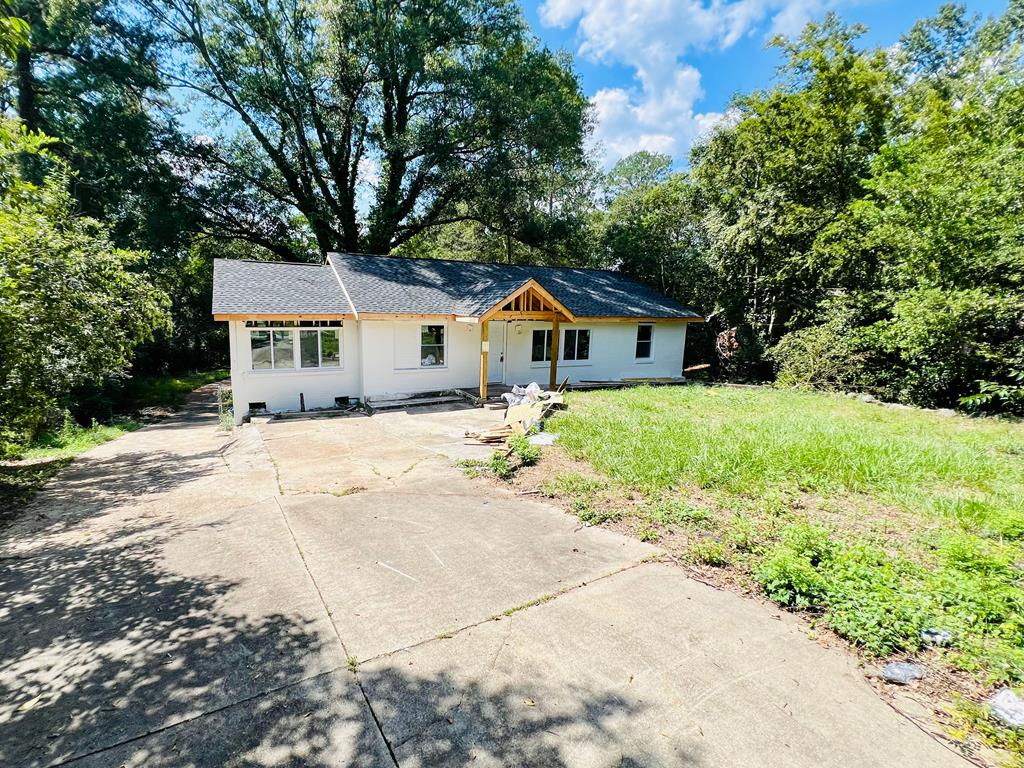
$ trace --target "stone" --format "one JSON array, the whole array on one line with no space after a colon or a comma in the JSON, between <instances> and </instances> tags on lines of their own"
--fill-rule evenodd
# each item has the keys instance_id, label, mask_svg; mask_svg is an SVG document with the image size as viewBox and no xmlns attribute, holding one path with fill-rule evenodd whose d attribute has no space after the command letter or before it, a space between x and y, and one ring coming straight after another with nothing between
<instances>
[{"instance_id":1,"label":"stone","mask_svg":"<svg viewBox=\"0 0 1024 768\"><path fill-rule=\"evenodd\" d=\"M1018 729L1024 728L1024 699L1009 688L1001 688L988 701L990 713L993 718L1006 727Z\"/></svg>"},{"instance_id":2,"label":"stone","mask_svg":"<svg viewBox=\"0 0 1024 768\"><path fill-rule=\"evenodd\" d=\"M923 668L916 664L901 662L889 662L881 669L881 677L887 682L900 685L905 685L924 677L924 672Z\"/></svg>"},{"instance_id":3,"label":"stone","mask_svg":"<svg viewBox=\"0 0 1024 768\"><path fill-rule=\"evenodd\" d=\"M873 396L869 394L862 394L857 397L861 402L870 403L877 402L877 399Z\"/></svg>"},{"instance_id":4,"label":"stone","mask_svg":"<svg viewBox=\"0 0 1024 768\"><path fill-rule=\"evenodd\" d=\"M920 635L921 639L926 645L940 647L948 646L952 641L952 633L944 629L930 628L921 630Z\"/></svg>"}]
</instances>

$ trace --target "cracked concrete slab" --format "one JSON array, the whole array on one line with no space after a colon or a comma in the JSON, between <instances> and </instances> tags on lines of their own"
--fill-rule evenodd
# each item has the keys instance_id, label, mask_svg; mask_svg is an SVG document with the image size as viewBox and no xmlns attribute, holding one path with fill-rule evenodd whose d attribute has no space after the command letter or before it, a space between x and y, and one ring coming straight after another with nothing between
<instances>
[{"instance_id":1,"label":"cracked concrete slab","mask_svg":"<svg viewBox=\"0 0 1024 768\"><path fill-rule=\"evenodd\" d=\"M655 549L602 529L587 529L552 506L466 479L451 460L487 457L490 447L464 445L462 433L494 423L493 412L446 408L345 419L274 422L221 434L209 388L177 418L122 437L79 458L44 489L20 520L0 537L0 766L269 766L286 765L393 766L389 743L403 766L461 765L602 766L856 765L953 766L954 758L879 702L845 656L819 648L762 606L690 581L679 569L635 562ZM525 603L534 604L498 621L487 618ZM351 654L364 661L357 676L346 669Z\"/></svg>"},{"instance_id":2,"label":"cracked concrete slab","mask_svg":"<svg viewBox=\"0 0 1024 768\"><path fill-rule=\"evenodd\" d=\"M411 487L335 498L283 497L280 502L287 513L298 544L350 653L363 660L477 622L511 607L626 567L659 550L600 528L581 528L578 522L544 504L497 492L481 495L480 486L455 473L445 478L446 493L438 495L421 483L412 482Z\"/></svg>"},{"instance_id":3,"label":"cracked concrete slab","mask_svg":"<svg viewBox=\"0 0 1024 768\"><path fill-rule=\"evenodd\" d=\"M674 566L651 563L606 578L546 603L432 643L375 660L360 668L360 679L403 768L471 765L478 766L539 765L593 767L618 766L813 767L874 768L886 765L962 768L964 761L893 713L872 691L851 659L808 641L792 621L776 621L768 607L690 580Z\"/></svg>"}]
</instances>

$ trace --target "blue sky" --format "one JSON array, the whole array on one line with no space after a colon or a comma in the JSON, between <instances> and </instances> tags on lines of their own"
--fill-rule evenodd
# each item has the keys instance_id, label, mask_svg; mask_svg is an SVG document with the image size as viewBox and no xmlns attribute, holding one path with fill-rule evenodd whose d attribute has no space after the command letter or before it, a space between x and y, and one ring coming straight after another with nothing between
<instances>
[{"instance_id":1,"label":"blue sky","mask_svg":"<svg viewBox=\"0 0 1024 768\"><path fill-rule=\"evenodd\" d=\"M862 23L869 30L862 40L868 45L891 46L919 18L934 15L942 0L671 0L521 0L527 18L537 35L550 47L573 53L586 95L591 99L596 120L595 139L605 164L638 149L667 152L683 162L692 141L719 118L733 95L770 84L780 58L764 45L774 33L796 35L807 20L820 18L833 9L846 21ZM966 0L967 9L984 17L1005 12L1006 0Z\"/></svg>"}]
</instances>

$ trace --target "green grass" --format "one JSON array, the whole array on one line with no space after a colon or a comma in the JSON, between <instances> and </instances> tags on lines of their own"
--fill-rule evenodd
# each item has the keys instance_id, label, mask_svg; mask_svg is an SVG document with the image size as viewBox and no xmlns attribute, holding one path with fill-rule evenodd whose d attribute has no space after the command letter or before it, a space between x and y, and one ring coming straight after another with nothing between
<instances>
[{"instance_id":1,"label":"green grass","mask_svg":"<svg viewBox=\"0 0 1024 768\"><path fill-rule=\"evenodd\" d=\"M130 407L161 407L176 408L181 406L190 393L201 386L229 378L230 372L224 369L196 373L169 375L141 375L132 377L124 387L124 400Z\"/></svg>"},{"instance_id":2,"label":"green grass","mask_svg":"<svg viewBox=\"0 0 1024 768\"><path fill-rule=\"evenodd\" d=\"M30 447L23 452L22 459L33 460L56 457L73 457L101 444L138 429L142 426L139 422L128 420L118 420L108 424L95 423L89 427L83 427L69 419L61 429L55 432L44 432L35 439Z\"/></svg>"},{"instance_id":3,"label":"green grass","mask_svg":"<svg viewBox=\"0 0 1024 768\"><path fill-rule=\"evenodd\" d=\"M946 664L972 673L981 685L1024 684L1024 429L1020 422L947 416L916 410L891 409L834 395L764 389L687 387L648 388L572 394L569 407L552 425L569 456L591 463L599 478L570 475L549 482L550 489L568 497L591 517L614 516L600 500L601 475L619 490L620 510L637 518L640 532L652 540L658 533L685 530L689 537L681 556L695 564L733 568L770 598L794 609L805 610L867 654L879 657L921 650L920 630L939 627L953 632L953 646L939 653Z\"/></svg>"}]
</instances>

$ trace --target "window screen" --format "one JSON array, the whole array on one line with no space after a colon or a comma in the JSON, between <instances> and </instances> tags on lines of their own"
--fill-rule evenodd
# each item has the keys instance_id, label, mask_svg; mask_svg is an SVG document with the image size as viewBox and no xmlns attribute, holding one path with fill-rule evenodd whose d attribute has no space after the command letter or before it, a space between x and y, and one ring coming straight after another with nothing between
<instances>
[{"instance_id":1,"label":"window screen","mask_svg":"<svg viewBox=\"0 0 1024 768\"><path fill-rule=\"evenodd\" d=\"M532 349L531 358L532 362L537 362L550 361L551 357L552 333L551 329L545 330L538 329L533 331L532 338Z\"/></svg>"},{"instance_id":2,"label":"window screen","mask_svg":"<svg viewBox=\"0 0 1024 768\"><path fill-rule=\"evenodd\" d=\"M423 325L421 329L421 366L425 367L445 365L444 332L444 325Z\"/></svg>"},{"instance_id":3,"label":"window screen","mask_svg":"<svg viewBox=\"0 0 1024 768\"><path fill-rule=\"evenodd\" d=\"M589 360L590 334L590 329L567 329L565 332L564 343L563 359L567 361Z\"/></svg>"},{"instance_id":4,"label":"window screen","mask_svg":"<svg viewBox=\"0 0 1024 768\"><path fill-rule=\"evenodd\" d=\"M650 324L640 324L637 329L636 348L635 358L640 359L650 359L652 355L653 331L654 327Z\"/></svg>"}]
</instances>

